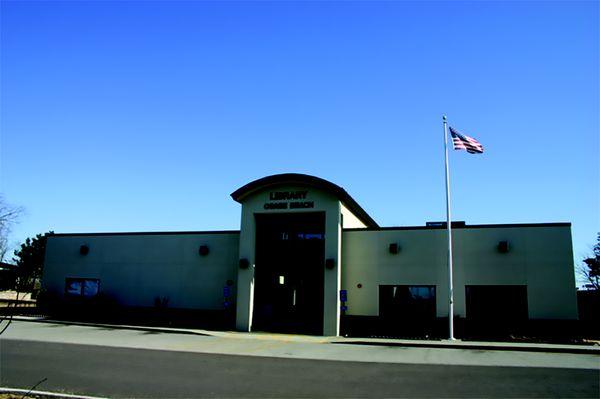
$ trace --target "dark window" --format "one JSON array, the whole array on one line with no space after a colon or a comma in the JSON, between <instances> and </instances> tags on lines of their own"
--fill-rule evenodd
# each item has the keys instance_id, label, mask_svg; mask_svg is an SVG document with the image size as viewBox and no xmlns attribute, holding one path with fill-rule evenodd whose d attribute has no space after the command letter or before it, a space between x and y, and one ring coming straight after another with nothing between
<instances>
[{"instance_id":1,"label":"dark window","mask_svg":"<svg viewBox=\"0 0 600 399\"><path fill-rule=\"evenodd\" d=\"M423 319L434 319L436 316L436 311L435 286L418 286L396 285L383 285L379 287L379 313L382 318Z\"/></svg>"},{"instance_id":2,"label":"dark window","mask_svg":"<svg viewBox=\"0 0 600 399\"><path fill-rule=\"evenodd\" d=\"M465 287L466 293L466 317L472 320L524 320L528 319L527 288L525 285L469 285Z\"/></svg>"},{"instance_id":3,"label":"dark window","mask_svg":"<svg viewBox=\"0 0 600 399\"><path fill-rule=\"evenodd\" d=\"M65 294L71 296L75 296L92 297L97 295L99 291L100 281L99 279L73 278L66 278L65 289Z\"/></svg>"}]
</instances>

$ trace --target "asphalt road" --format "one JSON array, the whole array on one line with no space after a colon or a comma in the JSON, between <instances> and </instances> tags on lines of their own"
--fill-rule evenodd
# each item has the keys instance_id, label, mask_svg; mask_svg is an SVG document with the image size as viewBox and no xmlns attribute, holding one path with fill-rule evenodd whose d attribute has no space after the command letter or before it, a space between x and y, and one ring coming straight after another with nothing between
<instances>
[{"instance_id":1,"label":"asphalt road","mask_svg":"<svg viewBox=\"0 0 600 399\"><path fill-rule=\"evenodd\" d=\"M576 397L599 398L599 370L581 369L401 364L295 359L226 355L139 349L15 340L2 340L0 351L0 382L4 387L29 388L42 379L48 379L36 389L112 397L178 398L187 397Z\"/></svg>"}]
</instances>

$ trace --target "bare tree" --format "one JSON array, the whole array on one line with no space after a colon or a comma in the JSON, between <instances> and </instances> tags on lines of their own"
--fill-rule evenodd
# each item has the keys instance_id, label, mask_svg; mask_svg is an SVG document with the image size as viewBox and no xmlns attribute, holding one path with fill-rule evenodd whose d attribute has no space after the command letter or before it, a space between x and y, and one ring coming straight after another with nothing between
<instances>
[{"instance_id":1,"label":"bare tree","mask_svg":"<svg viewBox=\"0 0 600 399\"><path fill-rule=\"evenodd\" d=\"M17 223L24 211L24 207L15 206L7 203L2 195L0 195L0 261L4 261L6 255L9 249L9 237L11 230L15 223Z\"/></svg>"},{"instance_id":2,"label":"bare tree","mask_svg":"<svg viewBox=\"0 0 600 399\"><path fill-rule=\"evenodd\" d=\"M582 279L582 280L586 281L585 288L593 290L600 291L600 234L598 232L597 241L592 250L593 251L592 255L583 259L583 263L578 267L578 272Z\"/></svg>"}]
</instances>

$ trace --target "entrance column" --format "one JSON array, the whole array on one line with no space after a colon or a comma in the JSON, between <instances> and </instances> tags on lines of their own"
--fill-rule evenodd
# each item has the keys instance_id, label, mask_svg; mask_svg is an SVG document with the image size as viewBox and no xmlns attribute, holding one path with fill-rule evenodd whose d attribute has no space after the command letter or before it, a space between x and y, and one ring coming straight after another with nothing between
<instances>
[{"instance_id":1,"label":"entrance column","mask_svg":"<svg viewBox=\"0 0 600 399\"><path fill-rule=\"evenodd\" d=\"M256 227L253 213L242 207L241 228L239 246L239 259L246 259L248 262L248 268L244 269L238 266L236 309L236 329L240 331L251 331L252 327L252 322L254 291L255 255L255 233Z\"/></svg>"},{"instance_id":2,"label":"entrance column","mask_svg":"<svg viewBox=\"0 0 600 399\"><path fill-rule=\"evenodd\" d=\"M324 274L324 298L323 321L323 335L328 336L339 336L340 328L340 307L339 292L341 288L341 242L342 238L341 217L341 208L339 202L335 202L330 210L326 214L325 239L325 259L334 259L334 269L329 269L323 264Z\"/></svg>"}]
</instances>

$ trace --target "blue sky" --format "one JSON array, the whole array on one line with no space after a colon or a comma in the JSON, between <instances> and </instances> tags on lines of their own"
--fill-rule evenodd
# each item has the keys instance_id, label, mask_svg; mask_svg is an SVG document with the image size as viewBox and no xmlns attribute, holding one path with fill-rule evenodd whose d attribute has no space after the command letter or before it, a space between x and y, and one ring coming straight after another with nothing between
<instances>
[{"instance_id":1,"label":"blue sky","mask_svg":"<svg viewBox=\"0 0 600 399\"><path fill-rule=\"evenodd\" d=\"M572 221L575 259L585 255L600 230L599 199L599 2L36 2L1 2L1 106L0 191L9 202L26 207L26 213L12 235L14 242L50 229L61 232L239 229L240 207L228 194L251 180L274 173L293 172L313 174L342 185L382 226L417 225L445 218L442 114L447 114L451 125L482 142L487 152L477 156L457 151L450 154L454 219L473 224Z\"/></svg>"}]
</instances>

